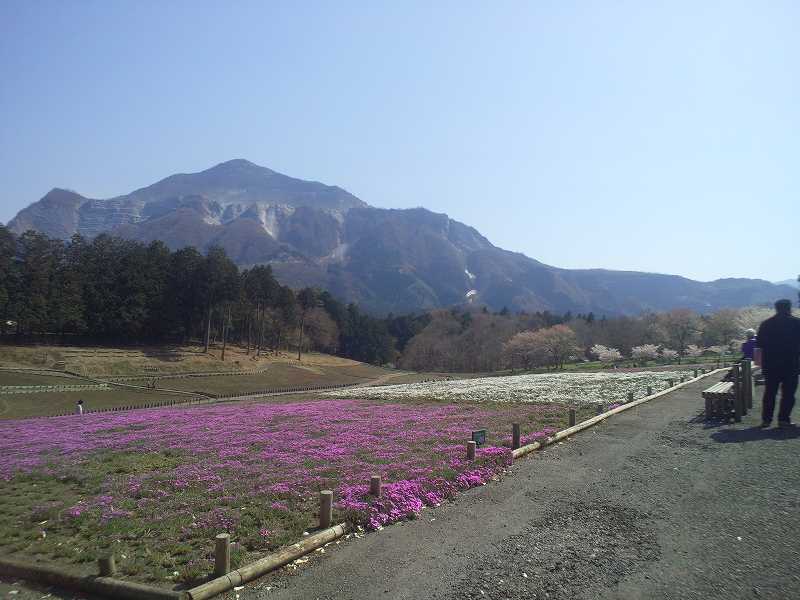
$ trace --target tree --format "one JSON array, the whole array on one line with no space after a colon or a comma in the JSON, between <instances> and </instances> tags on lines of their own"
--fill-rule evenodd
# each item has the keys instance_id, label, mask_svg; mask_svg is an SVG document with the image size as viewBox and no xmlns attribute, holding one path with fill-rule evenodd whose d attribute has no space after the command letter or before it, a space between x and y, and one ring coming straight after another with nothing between
<instances>
[{"instance_id":1,"label":"tree","mask_svg":"<svg viewBox=\"0 0 800 600\"><path fill-rule=\"evenodd\" d=\"M740 338L743 332L743 328L739 325L740 311L732 309L722 309L711 315L705 320L704 337L704 342L708 345L728 345L733 341Z\"/></svg>"},{"instance_id":2,"label":"tree","mask_svg":"<svg viewBox=\"0 0 800 600\"><path fill-rule=\"evenodd\" d=\"M642 361L653 360L659 357L659 348L654 344L645 344L631 348L631 358Z\"/></svg>"},{"instance_id":3,"label":"tree","mask_svg":"<svg viewBox=\"0 0 800 600\"><path fill-rule=\"evenodd\" d=\"M611 363L618 361L622 359L622 354L615 348L610 348L596 343L590 350L590 354L594 356L602 362Z\"/></svg>"},{"instance_id":4,"label":"tree","mask_svg":"<svg viewBox=\"0 0 800 600\"><path fill-rule=\"evenodd\" d=\"M672 349L663 348L660 353L662 357L666 360L670 362L675 359L680 357L680 352Z\"/></svg>"},{"instance_id":5,"label":"tree","mask_svg":"<svg viewBox=\"0 0 800 600\"><path fill-rule=\"evenodd\" d=\"M689 309L674 309L661 315L661 321L666 332L669 341L675 348L681 354L688 344L696 340L701 331L700 321L697 315Z\"/></svg>"},{"instance_id":6,"label":"tree","mask_svg":"<svg viewBox=\"0 0 800 600\"><path fill-rule=\"evenodd\" d=\"M690 357L698 357L702 355L704 351L704 349L694 344L690 344L684 351L684 355Z\"/></svg>"},{"instance_id":7,"label":"tree","mask_svg":"<svg viewBox=\"0 0 800 600\"><path fill-rule=\"evenodd\" d=\"M535 359L548 366L556 368L562 368L565 361L580 351L574 331L565 325L556 325L533 332L531 340L533 346L531 354Z\"/></svg>"},{"instance_id":8,"label":"tree","mask_svg":"<svg viewBox=\"0 0 800 600\"><path fill-rule=\"evenodd\" d=\"M204 261L201 273L200 294L206 309L207 316L204 348L204 352L208 352L210 344L212 313L214 308L227 301L235 300L238 295L239 277L238 268L227 256L222 247L214 246L209 251Z\"/></svg>"},{"instance_id":9,"label":"tree","mask_svg":"<svg viewBox=\"0 0 800 600\"><path fill-rule=\"evenodd\" d=\"M281 298L278 292L280 287L274 277L270 266L259 265L243 272L242 277L242 282L244 301L249 304L248 317L248 339L247 350L249 354L254 326L257 333L256 345L256 355L259 356L264 342L264 333L267 317L268 307L277 304ZM271 312L270 317L275 318L277 314Z\"/></svg>"},{"instance_id":10,"label":"tree","mask_svg":"<svg viewBox=\"0 0 800 600\"><path fill-rule=\"evenodd\" d=\"M57 253L61 246L59 241L51 240L43 234L30 230L24 233L18 240L20 279L20 287L17 297L16 310L21 328L25 332L45 331L49 328L51 301L50 294L57 261Z\"/></svg>"},{"instance_id":11,"label":"tree","mask_svg":"<svg viewBox=\"0 0 800 600\"><path fill-rule=\"evenodd\" d=\"M84 333L87 327L83 289L84 285L84 275L81 267L86 246L86 242L80 235L76 234L65 249L60 254L53 280L51 292L51 318L53 326L61 335L66 332L77 333Z\"/></svg>"},{"instance_id":12,"label":"tree","mask_svg":"<svg viewBox=\"0 0 800 600\"><path fill-rule=\"evenodd\" d=\"M517 367L527 370L531 369L534 365L536 361L535 352L537 348L535 333L534 331L524 331L516 334L503 345L503 352L508 365L513 369Z\"/></svg>"},{"instance_id":13,"label":"tree","mask_svg":"<svg viewBox=\"0 0 800 600\"><path fill-rule=\"evenodd\" d=\"M312 288L304 288L297 296L299 311L299 327L298 350L298 361L301 361L301 353L303 345L304 328L307 317L311 310L317 306L318 302L318 292Z\"/></svg>"},{"instance_id":14,"label":"tree","mask_svg":"<svg viewBox=\"0 0 800 600\"><path fill-rule=\"evenodd\" d=\"M346 312L347 316L340 333L340 352L345 356L352 359L375 364L386 364L395 361L394 339L388 333L385 321L375 319L361 312L356 305L351 303L347 305Z\"/></svg>"},{"instance_id":15,"label":"tree","mask_svg":"<svg viewBox=\"0 0 800 600\"><path fill-rule=\"evenodd\" d=\"M0 333L5 333L6 325L12 316L11 309L11 301L15 294L16 271L14 259L16 252L16 241L12 233L4 226L0 225Z\"/></svg>"},{"instance_id":16,"label":"tree","mask_svg":"<svg viewBox=\"0 0 800 600\"><path fill-rule=\"evenodd\" d=\"M173 333L184 341L194 334L199 335L201 330L197 329L197 324L203 322L204 307L201 295L201 282L205 259L195 248L184 248L172 254L169 261L168 270L168 282L165 297L168 301L162 311L164 315L166 329L163 334Z\"/></svg>"},{"instance_id":17,"label":"tree","mask_svg":"<svg viewBox=\"0 0 800 600\"><path fill-rule=\"evenodd\" d=\"M749 329L753 329L757 331L762 322L774 315L774 309L770 307L755 306L742 309L738 312L736 322L740 332Z\"/></svg>"},{"instance_id":18,"label":"tree","mask_svg":"<svg viewBox=\"0 0 800 600\"><path fill-rule=\"evenodd\" d=\"M320 307L316 307L311 309L306 316L305 321L306 333L311 345L317 350L329 353L334 353L338 350L339 334L337 325L324 309Z\"/></svg>"}]
</instances>

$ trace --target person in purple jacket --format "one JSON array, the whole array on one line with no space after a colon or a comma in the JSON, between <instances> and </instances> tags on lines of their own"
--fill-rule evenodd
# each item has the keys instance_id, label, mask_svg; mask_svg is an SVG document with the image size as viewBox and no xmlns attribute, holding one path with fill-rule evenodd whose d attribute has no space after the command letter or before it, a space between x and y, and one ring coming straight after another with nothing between
<instances>
[{"instance_id":1,"label":"person in purple jacket","mask_svg":"<svg viewBox=\"0 0 800 600\"><path fill-rule=\"evenodd\" d=\"M757 342L756 331L753 329L747 329L745 333L747 337L746 341L742 344L741 349L742 354L744 359L753 360L754 356L754 351L757 346Z\"/></svg>"}]
</instances>

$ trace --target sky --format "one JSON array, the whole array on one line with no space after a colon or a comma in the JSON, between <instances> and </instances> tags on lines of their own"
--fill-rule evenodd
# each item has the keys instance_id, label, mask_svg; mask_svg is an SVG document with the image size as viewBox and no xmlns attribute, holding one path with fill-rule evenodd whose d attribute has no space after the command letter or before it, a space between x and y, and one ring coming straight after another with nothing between
<instances>
[{"instance_id":1,"label":"sky","mask_svg":"<svg viewBox=\"0 0 800 600\"><path fill-rule=\"evenodd\" d=\"M199 171L232 158L243 158L289 175L341 186L376 207L401 208L422 206L473 226L499 246L559 267L624 269L678 274L702 280L733 276L783 280L800 273L800 2L672 1L387 2L371 1L285 2L73 1L3 0L0 13L0 223L57 186L99 199L126 193L174 173Z\"/></svg>"}]
</instances>

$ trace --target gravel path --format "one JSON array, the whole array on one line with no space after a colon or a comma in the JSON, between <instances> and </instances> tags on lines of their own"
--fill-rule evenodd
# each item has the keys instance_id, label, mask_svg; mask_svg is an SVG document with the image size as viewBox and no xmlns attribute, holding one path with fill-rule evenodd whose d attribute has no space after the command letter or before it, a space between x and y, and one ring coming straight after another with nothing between
<instances>
[{"instance_id":1,"label":"gravel path","mask_svg":"<svg viewBox=\"0 0 800 600\"><path fill-rule=\"evenodd\" d=\"M759 420L756 409L739 425L706 426L698 416L702 408L700 393L712 380L706 379L618 416L536 456L519 461L502 480L464 494L456 501L422 513L420 519L327 547L325 554L315 553L308 562L264 578L236 592L240 599L471 599L506 599L795 598L800 597L800 472L797 456L800 451L800 430L754 429Z\"/></svg>"}]
</instances>

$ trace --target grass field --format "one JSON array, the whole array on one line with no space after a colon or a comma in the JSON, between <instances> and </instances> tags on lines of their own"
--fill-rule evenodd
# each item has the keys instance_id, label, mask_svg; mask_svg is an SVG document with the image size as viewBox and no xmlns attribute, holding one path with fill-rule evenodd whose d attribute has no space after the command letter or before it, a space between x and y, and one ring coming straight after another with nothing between
<instances>
[{"instance_id":1,"label":"grass field","mask_svg":"<svg viewBox=\"0 0 800 600\"><path fill-rule=\"evenodd\" d=\"M347 383L360 383L395 375L393 371L329 355L305 353L299 363L294 354L263 355L257 361L249 359L241 348L229 347L225 363L219 359L219 349L214 349L210 355L202 355L197 347L171 348L79 348L0 346L0 367L21 369L42 368L42 356L67 361L68 367L91 376L115 375L141 377L128 383L146 387L155 376L158 390L139 390L117 387L107 391L59 392L27 394L0 395L0 419L8 419L59 414L73 411L78 399L83 399L88 410L143 405L164 402L174 398L187 398L184 394L169 394L168 389L205 394L226 395L259 392L266 389ZM18 371L0 371L0 385L89 384L82 378L53 374L43 374ZM193 377L184 378L164 376L173 373L203 373L207 372L230 372L234 375ZM263 373L252 375L236 374L244 370L264 369Z\"/></svg>"},{"instance_id":2,"label":"grass field","mask_svg":"<svg viewBox=\"0 0 800 600\"><path fill-rule=\"evenodd\" d=\"M270 402L145 410L0 423L0 549L5 555L51 561L87 571L102 551L115 550L122 573L141 581L167 585L200 580L210 572L214 535L227 530L236 542L235 565L300 538L315 523L319 489L335 489L337 517L375 528L396 520L415 516L425 506L434 506L459 491L489 481L508 465L511 422L521 422L525 442L564 426L567 412L563 406L505 405L463 405L353 400ZM465 443L476 428L488 429L488 442L474 463L465 460ZM386 483L381 500L373 500L366 494L371 474L381 474Z\"/></svg>"},{"instance_id":3,"label":"grass field","mask_svg":"<svg viewBox=\"0 0 800 600\"><path fill-rule=\"evenodd\" d=\"M6 394L0 395L0 419L19 419L31 417L48 416L74 412L78 400L83 400L85 410L92 411L108 408L131 406L143 406L148 404L165 403L171 400L184 400L190 396L157 392L143 391L115 388L108 391L93 390L74 392L52 392L17 394Z\"/></svg>"},{"instance_id":4,"label":"grass field","mask_svg":"<svg viewBox=\"0 0 800 600\"><path fill-rule=\"evenodd\" d=\"M0 386L26 386L49 385L68 385L86 383L78 379L66 376L32 373L28 373L5 371L0 371Z\"/></svg>"},{"instance_id":5,"label":"grass field","mask_svg":"<svg viewBox=\"0 0 800 600\"><path fill-rule=\"evenodd\" d=\"M270 389L297 386L332 385L344 383L360 383L391 375L391 371L369 365L337 366L302 366L284 363L275 363L267 368L266 372L254 375L220 376L213 376L182 378L162 378L157 381L158 388L192 391L213 394L243 394Z\"/></svg>"}]
</instances>

